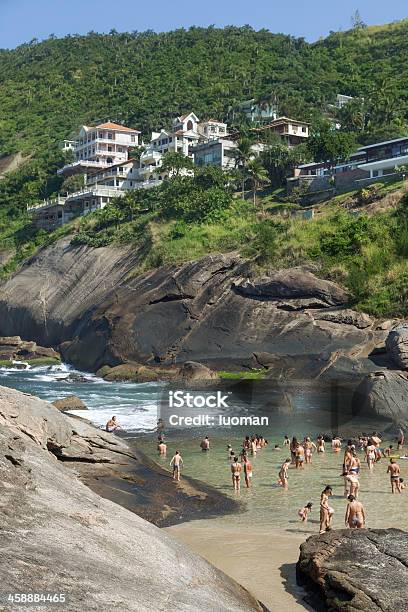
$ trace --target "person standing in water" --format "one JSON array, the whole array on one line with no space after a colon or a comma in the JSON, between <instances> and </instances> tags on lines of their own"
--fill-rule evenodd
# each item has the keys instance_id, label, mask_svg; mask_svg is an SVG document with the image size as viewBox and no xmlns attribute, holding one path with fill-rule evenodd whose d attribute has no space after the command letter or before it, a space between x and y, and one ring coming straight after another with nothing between
<instances>
[{"instance_id":1,"label":"person standing in water","mask_svg":"<svg viewBox=\"0 0 408 612\"><path fill-rule=\"evenodd\" d=\"M348 497L348 502L346 510L345 519L345 523L346 527L353 529L358 529L365 528L365 522L366 520L364 507L362 503L356 499L354 495L350 494Z\"/></svg>"},{"instance_id":2,"label":"person standing in water","mask_svg":"<svg viewBox=\"0 0 408 612\"><path fill-rule=\"evenodd\" d=\"M370 471L372 471L374 467L374 464L376 460L376 448L371 439L369 439L368 442L366 449L365 448L367 464Z\"/></svg>"},{"instance_id":3,"label":"person standing in water","mask_svg":"<svg viewBox=\"0 0 408 612\"><path fill-rule=\"evenodd\" d=\"M206 452L210 450L210 442L208 436L204 436L206 437L201 441L200 446L202 452Z\"/></svg>"},{"instance_id":4,"label":"person standing in water","mask_svg":"<svg viewBox=\"0 0 408 612\"><path fill-rule=\"evenodd\" d=\"M236 457L235 455L233 463L231 465L231 469L232 479L234 490L239 491L240 489L240 484L242 468L241 463L239 463L237 455Z\"/></svg>"},{"instance_id":5,"label":"person standing in water","mask_svg":"<svg viewBox=\"0 0 408 612\"><path fill-rule=\"evenodd\" d=\"M399 486L400 474L400 468L395 459L391 458L390 460L390 464L387 469L387 473L390 473L391 491L393 494L397 492L402 493Z\"/></svg>"},{"instance_id":6,"label":"person standing in water","mask_svg":"<svg viewBox=\"0 0 408 612\"><path fill-rule=\"evenodd\" d=\"M317 452L320 453L324 453L325 451L325 443L323 435L320 434L317 439Z\"/></svg>"},{"instance_id":7,"label":"person standing in water","mask_svg":"<svg viewBox=\"0 0 408 612\"><path fill-rule=\"evenodd\" d=\"M397 449L400 450L403 448L405 437L403 430L400 428L399 428L397 436Z\"/></svg>"},{"instance_id":8,"label":"person standing in water","mask_svg":"<svg viewBox=\"0 0 408 612\"><path fill-rule=\"evenodd\" d=\"M305 455L305 450L301 443L297 443L296 449L295 452L295 464L297 469L303 469L304 467Z\"/></svg>"},{"instance_id":9,"label":"person standing in water","mask_svg":"<svg viewBox=\"0 0 408 612\"><path fill-rule=\"evenodd\" d=\"M338 436L335 436L332 440L332 450L335 454L336 453L340 452L341 448L341 442Z\"/></svg>"},{"instance_id":10,"label":"person standing in water","mask_svg":"<svg viewBox=\"0 0 408 612\"><path fill-rule=\"evenodd\" d=\"M279 472L278 484L280 484L286 491L288 488L288 470L291 463L291 459L287 458L282 465Z\"/></svg>"},{"instance_id":11,"label":"person standing in water","mask_svg":"<svg viewBox=\"0 0 408 612\"><path fill-rule=\"evenodd\" d=\"M333 508L329 504L329 499L333 494L331 486L327 485L321 494L320 501L320 529L319 533L322 534L331 529L331 523L334 512Z\"/></svg>"},{"instance_id":12,"label":"person standing in water","mask_svg":"<svg viewBox=\"0 0 408 612\"><path fill-rule=\"evenodd\" d=\"M163 440L162 438L158 443L157 449L160 455L162 456L166 456L167 448L167 446Z\"/></svg>"},{"instance_id":13,"label":"person standing in water","mask_svg":"<svg viewBox=\"0 0 408 612\"><path fill-rule=\"evenodd\" d=\"M312 463L312 457L314 450L318 450L315 444L311 439L310 437L306 437L305 440L304 444L305 452L305 461L308 465Z\"/></svg>"},{"instance_id":14,"label":"person standing in water","mask_svg":"<svg viewBox=\"0 0 408 612\"><path fill-rule=\"evenodd\" d=\"M243 461L244 473L245 483L247 488L250 488L252 480L253 473L252 470L252 466L246 453L243 457Z\"/></svg>"},{"instance_id":15,"label":"person standing in water","mask_svg":"<svg viewBox=\"0 0 408 612\"><path fill-rule=\"evenodd\" d=\"M290 443L291 463L294 464L295 464L296 460L296 453L298 442L296 437L293 437L291 443Z\"/></svg>"},{"instance_id":16,"label":"person standing in water","mask_svg":"<svg viewBox=\"0 0 408 612\"><path fill-rule=\"evenodd\" d=\"M180 480L180 473L181 465L183 464L183 460L178 450L176 450L175 454L172 459L170 463L170 465L173 469L173 480L181 481Z\"/></svg>"}]
</instances>

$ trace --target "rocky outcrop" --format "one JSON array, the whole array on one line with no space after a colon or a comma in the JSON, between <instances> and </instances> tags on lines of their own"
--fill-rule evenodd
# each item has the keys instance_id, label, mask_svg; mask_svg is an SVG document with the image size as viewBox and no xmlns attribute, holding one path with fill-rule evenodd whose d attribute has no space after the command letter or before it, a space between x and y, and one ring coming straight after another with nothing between
<instances>
[{"instance_id":1,"label":"rocky outcrop","mask_svg":"<svg viewBox=\"0 0 408 612\"><path fill-rule=\"evenodd\" d=\"M392 361L398 368L408 370L408 322L395 327L390 332L386 341L386 348Z\"/></svg>"},{"instance_id":2,"label":"rocky outcrop","mask_svg":"<svg viewBox=\"0 0 408 612\"><path fill-rule=\"evenodd\" d=\"M258 282L254 282L248 281L244 283L235 285L236 291L242 295L265 300L295 299L300 306L300 300L305 300L305 307L311 307L317 300L322 307L343 305L347 303L348 299L347 293L337 285L329 281L323 280L318 278L312 273L308 269L299 267L300 268L285 269L272 273L268 278L262 279Z\"/></svg>"},{"instance_id":3,"label":"rocky outcrop","mask_svg":"<svg viewBox=\"0 0 408 612\"><path fill-rule=\"evenodd\" d=\"M53 401L52 404L54 406L59 410L63 411L74 410L87 410L87 408L83 401L79 397L72 395L64 398Z\"/></svg>"},{"instance_id":4,"label":"rocky outcrop","mask_svg":"<svg viewBox=\"0 0 408 612\"><path fill-rule=\"evenodd\" d=\"M81 420L68 417L45 402L18 392L0 387L0 475L2 490L0 506L0 520L3 527L0 566L3 592L66 593L67 599L63 607L68 612L85 608L90 611L112 610L131 611L183 610L194 612L198 609L213 612L215 603L218 612L261 610L259 604L241 587L201 558L190 552L161 531L132 512L98 495L80 481L69 465L80 466L79 457L91 469L96 469L102 460L111 461L115 453L122 461L115 460L117 471L133 452L115 436L103 433ZM57 449L64 453L65 459L77 457L78 463L58 461ZM41 609L47 612L55 608L55 604L42 604ZM88 461L91 457L100 462L92 464Z\"/></svg>"},{"instance_id":5,"label":"rocky outcrop","mask_svg":"<svg viewBox=\"0 0 408 612\"><path fill-rule=\"evenodd\" d=\"M185 382L196 381L217 380L218 376L216 372L212 371L211 369L200 363L192 361L186 361L180 368L177 374L177 376L180 380Z\"/></svg>"},{"instance_id":6,"label":"rocky outcrop","mask_svg":"<svg viewBox=\"0 0 408 612\"><path fill-rule=\"evenodd\" d=\"M53 348L37 346L36 342L22 340L20 336L12 336L10 337L0 337L0 361L37 361L47 359L58 361L60 360L60 355Z\"/></svg>"},{"instance_id":7,"label":"rocky outcrop","mask_svg":"<svg viewBox=\"0 0 408 612\"><path fill-rule=\"evenodd\" d=\"M42 251L2 287L0 297L0 333L29 333L36 341L60 346L63 358L80 368L95 371L104 366L115 368L120 365L122 371L105 371L111 377L123 375L123 364L134 364L135 381L140 374L149 377L151 372L140 372L140 366L171 368L187 361L195 361L215 369L244 369L258 366L254 355L263 352L296 363L287 375L298 376L307 371L332 371L341 362L340 373L346 372L350 363L354 372L364 372L370 353L384 342L388 331L378 327L365 316L347 308L347 293L334 283L320 279L307 268L272 270L260 279L251 270L250 264L235 254L209 256L180 266L172 265L135 275L132 270L137 263L137 254L125 249L74 247L63 240Z\"/></svg>"},{"instance_id":8,"label":"rocky outcrop","mask_svg":"<svg viewBox=\"0 0 408 612\"><path fill-rule=\"evenodd\" d=\"M353 401L353 411L356 415L361 414L383 418L394 422L400 425L408 426L408 372L396 371L380 370L365 376L354 392Z\"/></svg>"},{"instance_id":9,"label":"rocky outcrop","mask_svg":"<svg viewBox=\"0 0 408 612\"><path fill-rule=\"evenodd\" d=\"M301 546L297 570L298 583L305 587L312 595L309 601L318 607L318 599L323 603L323 609L332 611L351 612L367 611L390 612L407 609L408 589L408 533L397 529L383 529L381 530L349 530L331 531L319 536L312 536Z\"/></svg>"}]
</instances>

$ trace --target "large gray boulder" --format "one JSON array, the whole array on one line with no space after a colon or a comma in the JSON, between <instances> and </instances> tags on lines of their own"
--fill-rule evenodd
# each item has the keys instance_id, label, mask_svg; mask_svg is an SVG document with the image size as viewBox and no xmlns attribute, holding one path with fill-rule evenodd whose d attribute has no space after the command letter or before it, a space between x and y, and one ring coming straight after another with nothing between
<instances>
[{"instance_id":1,"label":"large gray boulder","mask_svg":"<svg viewBox=\"0 0 408 612\"><path fill-rule=\"evenodd\" d=\"M347 529L327 532L322 535L310 537L301 547L297 570L298 583L308 589L311 594L310 600L317 608L319 600L324 606L319 608L333 612L392 612L407 610L408 592L408 533L397 529L365 530L354 530Z\"/></svg>"},{"instance_id":2,"label":"large gray boulder","mask_svg":"<svg viewBox=\"0 0 408 612\"><path fill-rule=\"evenodd\" d=\"M401 371L394 371L380 370L365 376L354 392L353 401L353 410L355 414L364 414L371 417L380 417L391 421L396 424L401 425L408 426L408 374Z\"/></svg>"},{"instance_id":3,"label":"large gray boulder","mask_svg":"<svg viewBox=\"0 0 408 612\"><path fill-rule=\"evenodd\" d=\"M68 612L76 612L80 609L99 612L176 610L194 612L199 609L210 612L255 611L261 608L251 595L221 572L158 529L135 514L93 492L49 450L49 442L71 448L71 437L85 436L84 447L93 429L93 444L110 437L81 421L71 419L45 402L0 386L0 480L2 492L0 506L0 522L2 526L0 568L3 592L65 593L67 601L62 608ZM110 436L112 446L116 443L125 453L126 445ZM40 609L47 612L55 609L55 604L44 604ZM76 433L71 425L79 422Z\"/></svg>"},{"instance_id":4,"label":"large gray boulder","mask_svg":"<svg viewBox=\"0 0 408 612\"><path fill-rule=\"evenodd\" d=\"M272 273L266 278L258 282L246 282L235 286L238 293L256 298L277 300L282 299L288 299L307 300L306 305L310 307L310 299L320 301L323 306L331 306L342 305L346 303L348 299L348 293L333 282L320 279L307 269L300 267L299 268L283 269Z\"/></svg>"},{"instance_id":5,"label":"large gray boulder","mask_svg":"<svg viewBox=\"0 0 408 612\"><path fill-rule=\"evenodd\" d=\"M404 323L391 330L386 340L386 348L393 363L401 369L408 369L408 323Z\"/></svg>"}]
</instances>

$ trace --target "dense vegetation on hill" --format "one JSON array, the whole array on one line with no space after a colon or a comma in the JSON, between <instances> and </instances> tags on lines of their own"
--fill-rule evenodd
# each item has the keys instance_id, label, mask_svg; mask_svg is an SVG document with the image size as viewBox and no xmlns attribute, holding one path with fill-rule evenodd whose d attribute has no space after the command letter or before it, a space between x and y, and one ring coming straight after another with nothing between
<instances>
[{"instance_id":1,"label":"dense vegetation on hill","mask_svg":"<svg viewBox=\"0 0 408 612\"><path fill-rule=\"evenodd\" d=\"M277 103L280 113L308 120L318 127L339 92L359 97L341 113L342 130L350 134L350 141L367 142L404 133L408 116L408 21L380 27L356 27L347 32L335 32L313 44L292 37L263 30L256 32L251 27L193 28L166 33L145 32L75 35L39 42L34 40L11 51L0 50L0 156L22 151L27 163L0 180L0 250L10 250L14 255L3 270L4 275L38 247L53 238L30 228L25 211L26 205L57 191L62 181L54 173L64 162L57 143L73 134L78 125L111 119L142 130L145 139L151 129L167 125L176 114L193 109L200 118L215 116L224 119L231 104L250 98ZM102 244L113 240L149 241L145 266L180 260L216 250L238 248L265 261L316 259L324 272L332 275L336 259L357 304L379 314L401 312L401 288L407 277L404 226L390 213L358 229L370 235L370 243L361 243L353 253L347 245L327 247L327 233L345 237L355 229L348 227L345 216L333 214L303 230L297 223L272 219L267 197L261 215L251 204L236 201L215 175L204 189L200 177L162 188L163 193L152 192L140 208L149 208L149 213L136 212L140 202L129 202L77 223L77 241ZM377 281L384 297L370 302ZM367 284L357 274L369 269ZM385 248L392 260L379 256ZM296 255L290 259L287 244ZM191 210L201 210L195 219ZM385 264L395 273L389 276ZM57 235L70 231L66 226ZM270 175L273 171L264 160Z\"/></svg>"}]
</instances>

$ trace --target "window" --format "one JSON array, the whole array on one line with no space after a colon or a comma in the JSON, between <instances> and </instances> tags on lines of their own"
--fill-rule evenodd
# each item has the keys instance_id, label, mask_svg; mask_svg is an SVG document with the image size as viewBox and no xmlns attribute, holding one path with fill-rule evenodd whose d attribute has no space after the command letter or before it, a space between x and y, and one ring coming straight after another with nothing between
<instances>
[{"instance_id":1,"label":"window","mask_svg":"<svg viewBox=\"0 0 408 612\"><path fill-rule=\"evenodd\" d=\"M118 152L123 152L123 148L122 147L118 147Z\"/></svg>"},{"instance_id":2,"label":"window","mask_svg":"<svg viewBox=\"0 0 408 612\"><path fill-rule=\"evenodd\" d=\"M379 175L379 171L377 170L373 170L372 173L372 177L378 177Z\"/></svg>"},{"instance_id":3,"label":"window","mask_svg":"<svg viewBox=\"0 0 408 612\"><path fill-rule=\"evenodd\" d=\"M131 142L135 142L135 135L131 135Z\"/></svg>"},{"instance_id":4,"label":"window","mask_svg":"<svg viewBox=\"0 0 408 612\"><path fill-rule=\"evenodd\" d=\"M113 146L108 146L107 149L110 153L113 149L112 148L112 147Z\"/></svg>"},{"instance_id":5,"label":"window","mask_svg":"<svg viewBox=\"0 0 408 612\"><path fill-rule=\"evenodd\" d=\"M173 139L172 138L171 136L169 139L169 143L171 143Z\"/></svg>"},{"instance_id":6,"label":"window","mask_svg":"<svg viewBox=\"0 0 408 612\"><path fill-rule=\"evenodd\" d=\"M113 134L112 133L108 133L108 139L113 140Z\"/></svg>"},{"instance_id":7,"label":"window","mask_svg":"<svg viewBox=\"0 0 408 612\"><path fill-rule=\"evenodd\" d=\"M193 123L190 119L187 123L187 130L192 130L193 128Z\"/></svg>"},{"instance_id":8,"label":"window","mask_svg":"<svg viewBox=\"0 0 408 612\"><path fill-rule=\"evenodd\" d=\"M306 133L307 130L305 126L302 126L302 132L305 133Z\"/></svg>"},{"instance_id":9,"label":"window","mask_svg":"<svg viewBox=\"0 0 408 612\"><path fill-rule=\"evenodd\" d=\"M102 139L104 138L104 133L103 132L99 132L99 138Z\"/></svg>"}]
</instances>

